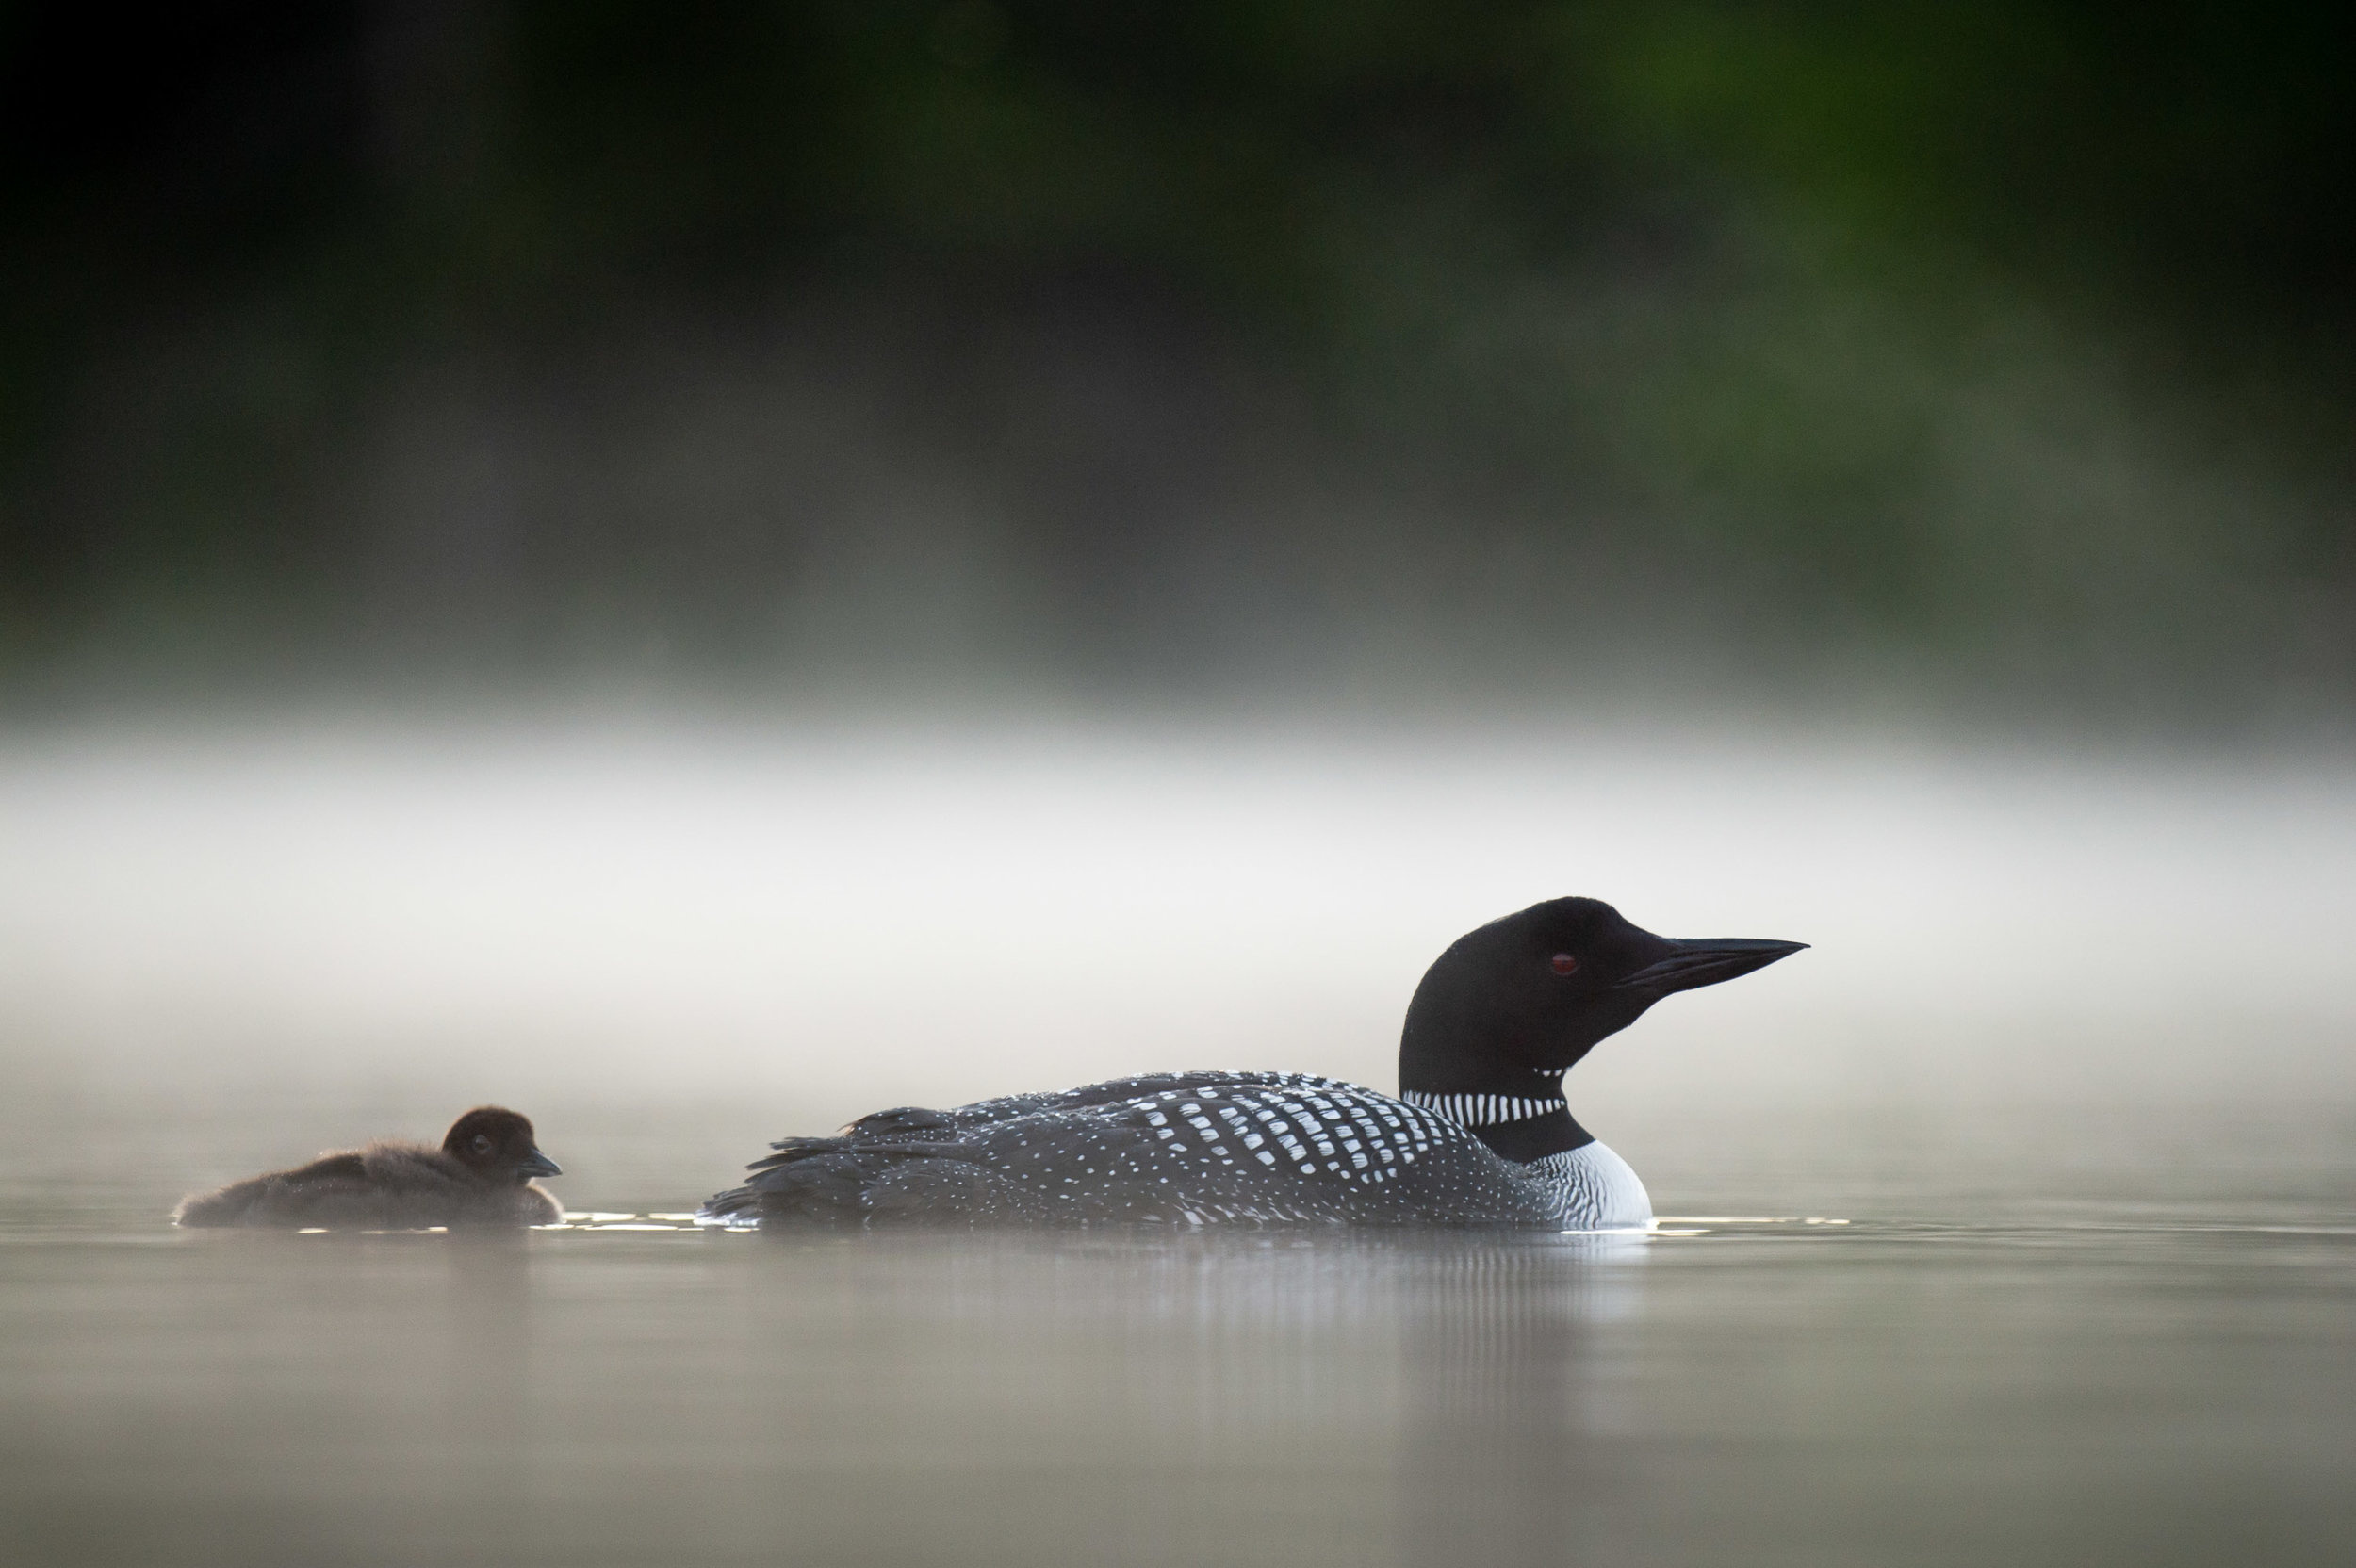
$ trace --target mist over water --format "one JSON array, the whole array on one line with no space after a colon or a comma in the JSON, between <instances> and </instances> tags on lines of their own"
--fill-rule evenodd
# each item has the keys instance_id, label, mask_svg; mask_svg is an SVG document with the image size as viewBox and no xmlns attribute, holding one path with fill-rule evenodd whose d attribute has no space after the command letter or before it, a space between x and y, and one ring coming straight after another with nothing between
<instances>
[{"instance_id":1,"label":"mist over water","mask_svg":"<svg viewBox=\"0 0 2356 1568\"><path fill-rule=\"evenodd\" d=\"M679 1112L726 1105L732 1128L812 1133L888 1103L945 1103L1170 1067L1281 1068L1391 1086L1399 1015L1425 964L1461 930L1545 897L1586 892L1671 935L1769 935L1815 944L1770 974L1668 1002L1577 1070L1573 1107L1617 1148L1680 1147L1694 1127L1764 1143L1790 1115L1984 1119L2004 1108L2085 1108L2097 1146L2138 1113L2346 1102L2352 1089L2341 934L2356 917L2356 806L2336 758L2087 758L1860 738L1644 733L1569 726L1357 731L1038 722L1010 727L488 719L20 733L0 776L8 1072L34 1096L165 1095L193 1107L298 1103L327 1121L285 1149L237 1136L153 1178L152 1201L332 1138L364 1136L396 1105L423 1131L482 1099ZM674 1206L723 1183L725 1165L635 1194L585 1168L600 1207Z\"/></svg>"}]
</instances>

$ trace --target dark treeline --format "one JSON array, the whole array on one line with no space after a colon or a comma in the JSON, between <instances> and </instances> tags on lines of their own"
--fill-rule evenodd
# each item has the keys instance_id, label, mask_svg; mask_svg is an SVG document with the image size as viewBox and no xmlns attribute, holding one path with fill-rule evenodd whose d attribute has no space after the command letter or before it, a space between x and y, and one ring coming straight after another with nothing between
<instances>
[{"instance_id":1,"label":"dark treeline","mask_svg":"<svg viewBox=\"0 0 2356 1568\"><path fill-rule=\"evenodd\" d=\"M1280 3L571 4L215 5L150 15L19 4L0 13L0 692L18 704L120 683L645 674L755 685L1002 678L1082 692L1560 695L1564 669L1629 694L1683 681L1922 693L2163 719L2335 718L2356 691L2353 26L2345 15L2292 6Z\"/></svg>"}]
</instances>

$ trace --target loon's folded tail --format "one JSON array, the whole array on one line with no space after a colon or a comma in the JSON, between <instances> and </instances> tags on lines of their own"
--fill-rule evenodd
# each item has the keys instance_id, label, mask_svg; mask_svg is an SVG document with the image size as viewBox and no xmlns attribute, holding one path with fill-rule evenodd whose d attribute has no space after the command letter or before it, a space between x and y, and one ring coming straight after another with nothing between
<instances>
[{"instance_id":1,"label":"loon's folded tail","mask_svg":"<svg viewBox=\"0 0 2356 1568\"><path fill-rule=\"evenodd\" d=\"M982 1175L972 1152L949 1143L899 1142L878 1143L856 1137L786 1139L773 1145L774 1152L750 1166L747 1184L709 1198L698 1214L704 1221L727 1224L778 1224L860 1225L872 1218L897 1216L909 1205L898 1200L902 1184L885 1179L918 1163L956 1172L949 1182L921 1184L935 1193L962 1187ZM955 1212L936 1212L935 1217L956 1219Z\"/></svg>"}]
</instances>

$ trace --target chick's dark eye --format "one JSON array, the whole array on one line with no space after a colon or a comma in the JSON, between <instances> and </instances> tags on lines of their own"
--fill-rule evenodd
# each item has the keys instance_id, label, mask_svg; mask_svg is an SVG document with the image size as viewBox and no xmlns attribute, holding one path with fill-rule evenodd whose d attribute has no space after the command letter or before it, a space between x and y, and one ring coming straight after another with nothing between
<instances>
[{"instance_id":1,"label":"chick's dark eye","mask_svg":"<svg viewBox=\"0 0 2356 1568\"><path fill-rule=\"evenodd\" d=\"M1579 969L1579 960L1574 956L1567 953L1558 953L1551 957L1550 966L1558 975L1570 975Z\"/></svg>"},{"instance_id":2,"label":"chick's dark eye","mask_svg":"<svg viewBox=\"0 0 2356 1568\"><path fill-rule=\"evenodd\" d=\"M478 1135L472 1141L472 1150L479 1154L490 1152L492 1146L492 1141L487 1135Z\"/></svg>"}]
</instances>

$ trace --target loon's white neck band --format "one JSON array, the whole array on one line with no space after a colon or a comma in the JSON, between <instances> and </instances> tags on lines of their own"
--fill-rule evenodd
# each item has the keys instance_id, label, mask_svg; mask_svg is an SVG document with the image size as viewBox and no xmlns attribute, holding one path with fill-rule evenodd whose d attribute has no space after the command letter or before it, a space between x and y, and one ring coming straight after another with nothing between
<instances>
[{"instance_id":1,"label":"loon's white neck band","mask_svg":"<svg viewBox=\"0 0 2356 1568\"><path fill-rule=\"evenodd\" d=\"M1402 1090L1399 1096L1405 1102L1438 1112L1466 1126L1482 1126L1530 1119L1567 1108L1565 1101L1558 1096L1545 1099L1492 1093L1468 1093Z\"/></svg>"}]
</instances>

